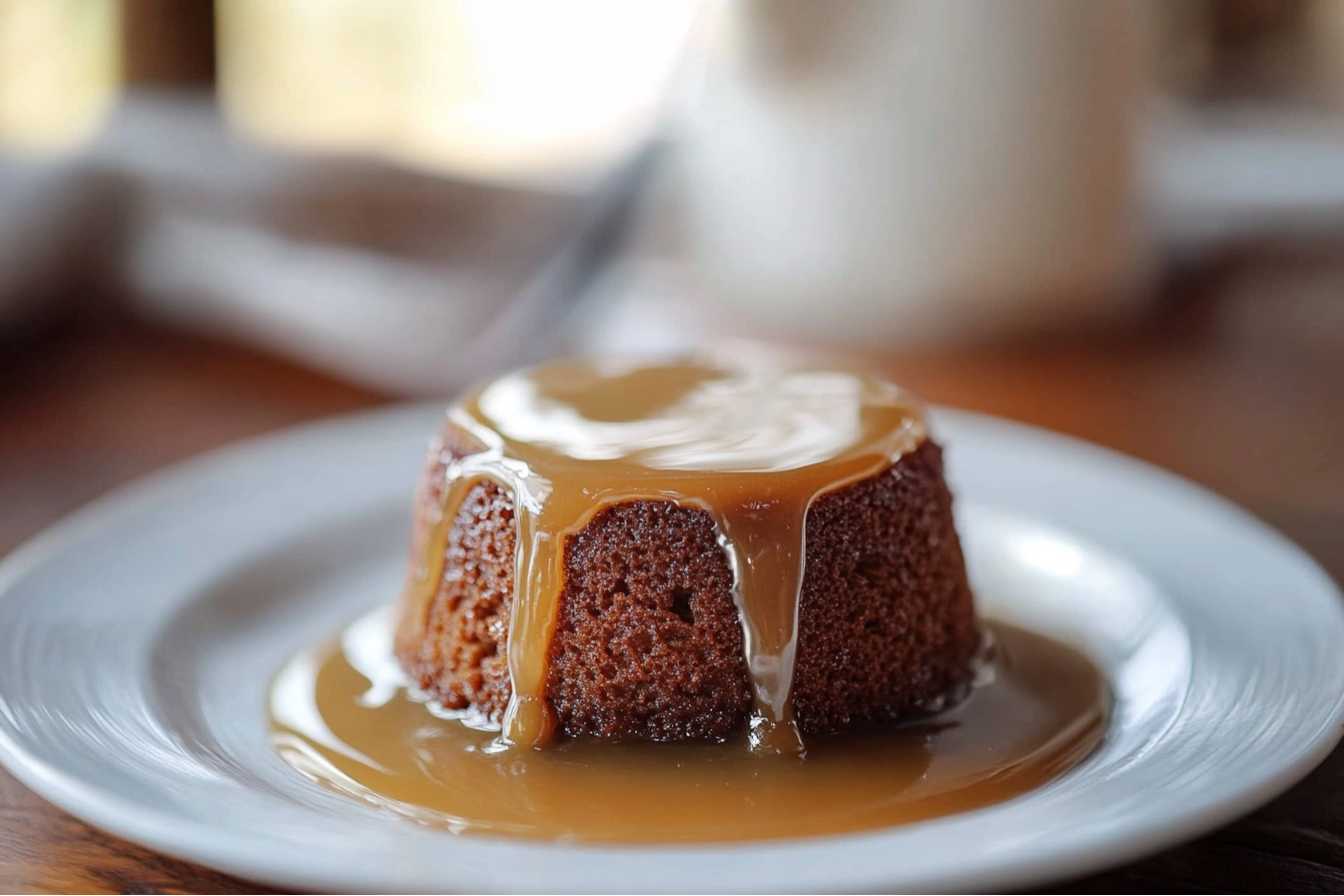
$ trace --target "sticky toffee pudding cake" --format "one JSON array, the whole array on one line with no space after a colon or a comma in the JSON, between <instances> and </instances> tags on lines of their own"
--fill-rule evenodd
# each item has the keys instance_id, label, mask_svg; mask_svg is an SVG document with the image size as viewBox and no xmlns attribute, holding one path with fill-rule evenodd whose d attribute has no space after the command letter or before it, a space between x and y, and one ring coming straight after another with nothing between
<instances>
[{"instance_id":1,"label":"sticky toffee pudding cake","mask_svg":"<svg viewBox=\"0 0 1344 896\"><path fill-rule=\"evenodd\" d=\"M801 753L805 738L924 715L950 705L966 693L981 639L937 444L929 436L920 404L895 385L855 374L824 370L765 370L699 362L668 364L585 360L556 362L505 376L474 390L451 407L431 449L415 501L411 570L398 612L394 651L409 680L439 705L478 726L498 726L505 746L543 746L560 737L661 741L743 741L759 752Z\"/></svg>"}]
</instances>

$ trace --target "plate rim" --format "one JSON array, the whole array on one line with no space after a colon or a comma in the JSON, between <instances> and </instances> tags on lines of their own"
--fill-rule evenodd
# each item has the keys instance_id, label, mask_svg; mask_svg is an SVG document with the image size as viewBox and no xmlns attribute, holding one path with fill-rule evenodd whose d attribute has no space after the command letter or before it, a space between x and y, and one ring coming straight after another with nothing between
<instances>
[{"instance_id":1,"label":"plate rim","mask_svg":"<svg viewBox=\"0 0 1344 896\"><path fill-rule=\"evenodd\" d=\"M345 866L331 872L315 866L302 867L266 851L261 841L219 836L219 828L119 795L68 772L32 752L13 736L0 712L0 762L21 783L55 806L114 836L248 880L263 881L301 889L318 887L337 891L378 889L388 878ZM1191 801L1184 810L1148 823L1141 831L1102 831L1041 847L980 869L949 875L960 888L1001 888L1060 878L1062 866L1070 878L1118 865L1213 830L1260 806L1302 779L1332 752L1344 734L1344 694L1340 692L1313 732L1288 759L1240 786L1234 794ZM417 402L345 414L241 440L164 467L112 489L29 539L0 560L0 601L5 600L14 585L84 537L100 531L143 504L160 501L196 478L305 440L318 442L354 427L394 426L399 418L424 420L441 406ZM940 419L958 420L1056 444L1080 454L1087 461L1118 465L1126 475L1138 475L1175 490L1248 528L1313 575L1323 597L1333 597L1334 624L1344 632L1344 598L1337 583L1305 550L1246 509L1208 489L1138 458L1065 434L972 411L937 406L934 410L934 430ZM740 851L743 845L605 847L526 843L527 850L590 855L711 854ZM464 869L453 877L453 886L487 889L500 886L499 880ZM884 886L882 878L841 878L829 873L825 879L849 888ZM891 835L888 829L821 840L859 841ZM748 845L755 852L796 847L800 840ZM924 882L929 887L947 886L947 877ZM920 828L947 823L945 818L920 824ZM961 820L989 809L949 817Z\"/></svg>"}]
</instances>

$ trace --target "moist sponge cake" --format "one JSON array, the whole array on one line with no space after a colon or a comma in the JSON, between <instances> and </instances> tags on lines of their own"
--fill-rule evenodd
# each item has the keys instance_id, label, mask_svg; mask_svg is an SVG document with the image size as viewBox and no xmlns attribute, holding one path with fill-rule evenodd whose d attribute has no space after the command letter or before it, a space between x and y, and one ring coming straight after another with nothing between
<instances>
[{"instance_id":1,"label":"moist sponge cake","mask_svg":"<svg viewBox=\"0 0 1344 896\"><path fill-rule=\"evenodd\" d=\"M520 540L542 543L520 506L537 519L545 515L510 476L474 473L463 466L483 455L526 464L532 477L592 479L592 488L574 482L564 531L543 532L556 573L545 581L554 593L541 628L545 644L529 644L541 673L533 687L556 735L645 740L728 739L749 731L754 716L771 710L763 680L777 682L786 661L788 720L804 737L908 717L937 708L966 687L980 637L938 446L925 434L922 415L903 393L879 393L901 396L901 412L878 425L907 427L899 440L874 437L861 452L852 432L824 458L855 452L838 482L800 461L815 483L799 490L775 455L736 464L713 438L706 439L704 465L685 486L682 461L622 457L621 477L612 479L607 452L550 441L547 426L514 427L547 448L528 457L516 435L501 438L489 427L489 385L459 404L433 442L415 501L411 576L396 632L396 655L412 682L436 701L483 724L504 725L515 690L510 660L519 569L532 570L538 559L520 556ZM559 383L553 402L600 426L695 414L700 394L720 388L729 403L737 371L706 367L664 395L613 413L609 395L597 407L578 398L624 377L630 387L661 383L645 367L608 369L571 363L521 374L533 384ZM753 573L762 593L778 580L782 597L757 602L782 611L784 648L753 658L742 588ZM796 558L775 565L786 572L764 580L751 557L724 534L737 530L797 542ZM725 524L728 513L714 499L730 494L741 519L767 517L797 494L800 525ZM555 416L533 389L534 402L515 411L567 427L575 415ZM796 427L807 433L831 420L831 405L818 402L820 416ZM663 444L679 436L670 424L650 438ZM685 446L694 453L696 436L688 432ZM747 438L760 430L743 422ZM555 463L558 443L567 463Z\"/></svg>"}]
</instances>

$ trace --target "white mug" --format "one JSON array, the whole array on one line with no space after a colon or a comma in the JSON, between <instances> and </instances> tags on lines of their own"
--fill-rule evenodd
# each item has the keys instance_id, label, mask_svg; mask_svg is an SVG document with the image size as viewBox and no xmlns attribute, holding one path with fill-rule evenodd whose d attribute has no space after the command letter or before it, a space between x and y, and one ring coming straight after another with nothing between
<instances>
[{"instance_id":1,"label":"white mug","mask_svg":"<svg viewBox=\"0 0 1344 896\"><path fill-rule=\"evenodd\" d=\"M714 7L707 60L680 130L672 181L688 265L711 299L739 316L811 338L875 346L998 334L1112 314L1133 301L1142 247L1135 198L1135 134L1148 79L1144 6L1121 2L946 0L754 0Z\"/></svg>"}]
</instances>

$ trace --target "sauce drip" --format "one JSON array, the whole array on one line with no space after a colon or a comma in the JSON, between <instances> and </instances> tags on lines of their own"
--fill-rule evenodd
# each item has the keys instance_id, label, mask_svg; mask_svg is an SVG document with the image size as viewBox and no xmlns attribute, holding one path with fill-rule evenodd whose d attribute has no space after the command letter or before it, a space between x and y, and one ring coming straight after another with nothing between
<instances>
[{"instance_id":1,"label":"sauce drip","mask_svg":"<svg viewBox=\"0 0 1344 896\"><path fill-rule=\"evenodd\" d=\"M1097 668L1081 654L1051 639L1006 624L990 623L997 649L965 702L936 716L884 730L810 739L807 762L759 762L731 743L618 743L571 739L543 751L500 752L492 749L493 732L474 729L458 720L437 717L406 685L390 648L391 612L385 608L349 627L337 643L311 649L294 658L276 677L270 703L273 742L283 758L309 779L365 804L453 832L517 836L552 841L614 844L724 842L840 834L904 824L991 805L1039 787L1083 760L1103 738L1108 710L1107 684Z\"/></svg>"},{"instance_id":2,"label":"sauce drip","mask_svg":"<svg viewBox=\"0 0 1344 896\"><path fill-rule=\"evenodd\" d=\"M757 753L802 754L803 748L790 703L805 552L805 518L817 497L877 473L919 445L926 433L920 407L905 392L886 382L846 372L745 369L698 363L663 365L630 362L565 361L527 370L493 381L449 409L450 420L484 448L449 465L440 520L409 591L410 612L421 619L441 576L446 530L469 488L483 477L493 480L513 495L518 537L508 655L513 694L503 720L501 745L541 747L554 739L556 722L544 696L548 653L563 588L564 542L605 505L636 499L666 500L707 510L715 520L732 572L754 702L748 742Z\"/></svg>"}]
</instances>

